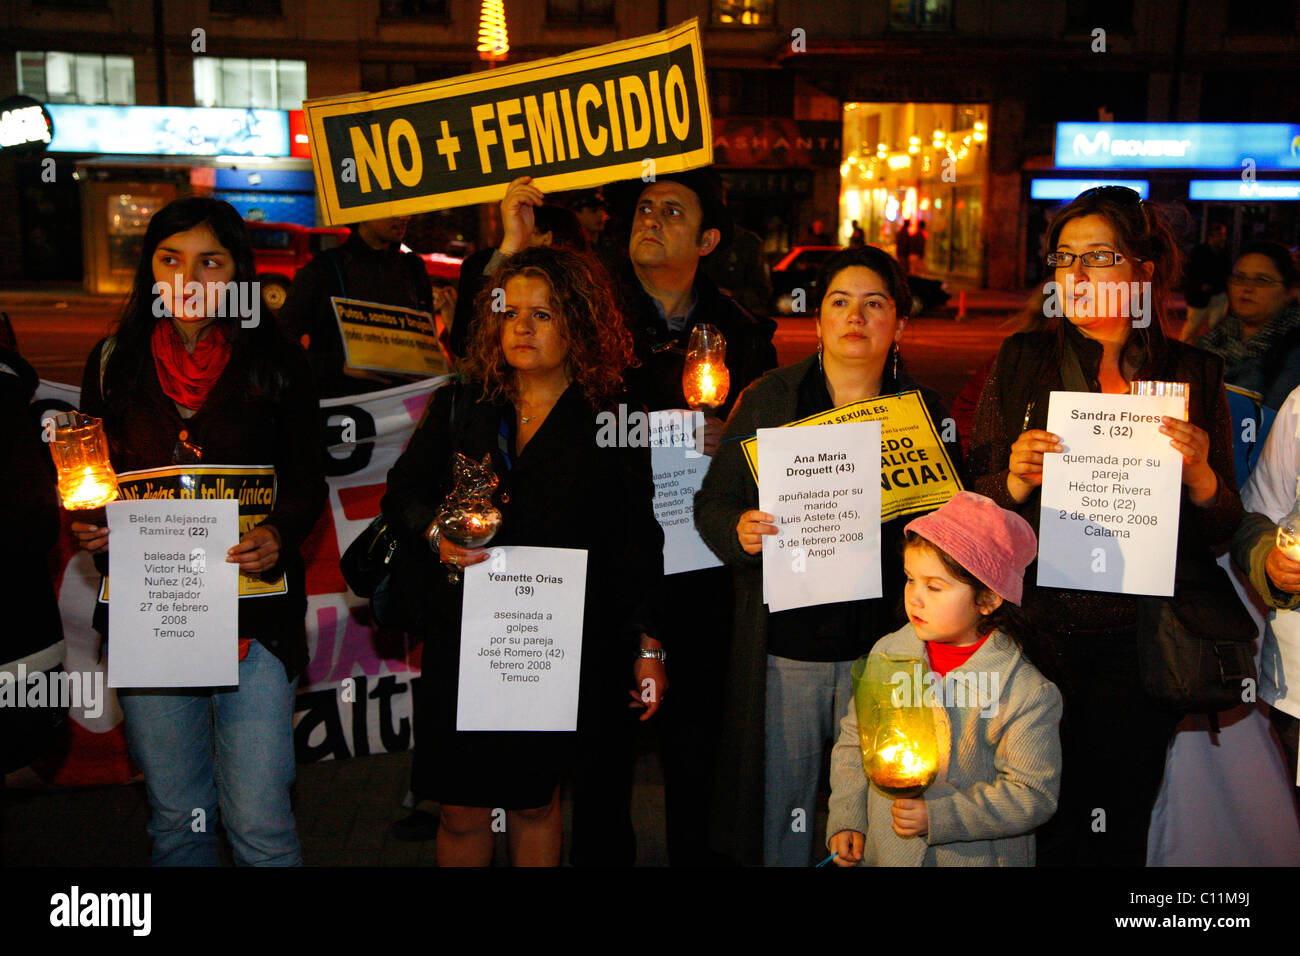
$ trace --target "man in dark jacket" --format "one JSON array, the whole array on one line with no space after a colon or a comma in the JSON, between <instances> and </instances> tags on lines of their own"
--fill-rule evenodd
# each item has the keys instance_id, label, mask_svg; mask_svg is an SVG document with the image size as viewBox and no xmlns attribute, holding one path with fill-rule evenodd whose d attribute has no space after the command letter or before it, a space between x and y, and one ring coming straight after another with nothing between
<instances>
[{"instance_id":1,"label":"man in dark jacket","mask_svg":"<svg viewBox=\"0 0 1300 956\"><path fill-rule=\"evenodd\" d=\"M697 324L712 324L725 336L730 388L725 402L708 415L697 441L702 452L712 455L718 447L723 421L743 388L778 363L772 339L777 324L768 317L755 317L703 273L701 261L727 248L733 232L719 177L711 168L667 176L641 185L631 222L629 257L621 276L624 305L640 367L629 372L628 384L633 396L651 410L686 408L681 376L691 329ZM708 865L708 811L712 792L713 752L721 723L722 690L732 627L732 590L727 568L710 568L665 577L664 633L671 639L670 690L658 716L666 782L667 840L670 863L675 866Z\"/></svg>"},{"instance_id":2,"label":"man in dark jacket","mask_svg":"<svg viewBox=\"0 0 1300 956\"><path fill-rule=\"evenodd\" d=\"M297 273L292 290L279 316L280 325L293 340L303 341L318 393L323 398L376 391L409 381L409 377L384 375L380 373L348 371L345 366L346 357L331 298L336 297L433 313L433 298L430 280L420 256L399 250L410 216L402 216L358 222L346 242L317 256Z\"/></svg>"}]
</instances>

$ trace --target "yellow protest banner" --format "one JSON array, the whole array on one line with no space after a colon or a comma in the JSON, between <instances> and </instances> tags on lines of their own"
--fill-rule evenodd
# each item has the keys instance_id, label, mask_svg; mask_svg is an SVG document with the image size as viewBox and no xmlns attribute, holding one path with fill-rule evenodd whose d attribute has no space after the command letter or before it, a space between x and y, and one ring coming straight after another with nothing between
<instances>
[{"instance_id":1,"label":"yellow protest banner","mask_svg":"<svg viewBox=\"0 0 1300 956\"><path fill-rule=\"evenodd\" d=\"M236 499L239 504L239 532L241 536L266 519L274 506L276 485L275 466L180 465L122 473L118 475L120 500L157 499ZM257 574L240 573L238 594L239 598L287 594L287 584L283 572L272 578ZM109 599L109 582L106 574L102 584L99 600L106 603ZM226 555L223 547L219 552L206 555L205 560L225 561ZM206 547L206 542L198 543L198 547Z\"/></svg>"},{"instance_id":2,"label":"yellow protest banner","mask_svg":"<svg viewBox=\"0 0 1300 956\"><path fill-rule=\"evenodd\" d=\"M434 377L448 373L448 361L439 341L432 315L427 312L332 296L331 301L344 347L346 367L351 370L378 371L422 377Z\"/></svg>"},{"instance_id":3,"label":"yellow protest banner","mask_svg":"<svg viewBox=\"0 0 1300 956\"><path fill-rule=\"evenodd\" d=\"M697 20L690 20L670 30L556 57L393 90L310 100L304 103L320 207L325 221L332 225L500 200L510 180L529 174L543 191L565 190L690 169L712 163L711 123Z\"/></svg>"},{"instance_id":4,"label":"yellow protest banner","mask_svg":"<svg viewBox=\"0 0 1300 956\"><path fill-rule=\"evenodd\" d=\"M944 443L940 438L919 391L913 390L845 405L783 426L790 427L869 421L881 421L881 521L938 508L963 488ZM742 439L741 446L757 484L757 436Z\"/></svg>"}]
</instances>

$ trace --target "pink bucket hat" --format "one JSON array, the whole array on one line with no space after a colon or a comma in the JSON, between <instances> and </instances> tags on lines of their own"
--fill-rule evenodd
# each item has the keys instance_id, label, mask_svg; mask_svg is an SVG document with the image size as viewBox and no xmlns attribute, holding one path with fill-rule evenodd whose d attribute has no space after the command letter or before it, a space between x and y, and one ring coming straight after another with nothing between
<instances>
[{"instance_id":1,"label":"pink bucket hat","mask_svg":"<svg viewBox=\"0 0 1300 956\"><path fill-rule=\"evenodd\" d=\"M1025 569L1036 558L1037 542L1031 526L1020 516L999 506L989 498L963 490L956 494L938 510L908 523L903 530L915 532L948 554L975 577L1005 600L1020 606L1023 594L1023 577Z\"/></svg>"}]
</instances>

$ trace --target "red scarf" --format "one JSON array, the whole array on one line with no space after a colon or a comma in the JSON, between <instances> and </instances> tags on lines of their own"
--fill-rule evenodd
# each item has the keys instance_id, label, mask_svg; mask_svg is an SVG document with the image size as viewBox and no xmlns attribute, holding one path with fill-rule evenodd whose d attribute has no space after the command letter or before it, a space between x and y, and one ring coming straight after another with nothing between
<instances>
[{"instance_id":1,"label":"red scarf","mask_svg":"<svg viewBox=\"0 0 1300 956\"><path fill-rule=\"evenodd\" d=\"M157 322L152 333L152 350L158 379L165 394L184 407L192 409L201 408L211 388L220 377L228 363L231 353L231 346L224 325L218 324L210 325L208 334L197 342L192 354L187 351L172 320L166 317Z\"/></svg>"}]
</instances>

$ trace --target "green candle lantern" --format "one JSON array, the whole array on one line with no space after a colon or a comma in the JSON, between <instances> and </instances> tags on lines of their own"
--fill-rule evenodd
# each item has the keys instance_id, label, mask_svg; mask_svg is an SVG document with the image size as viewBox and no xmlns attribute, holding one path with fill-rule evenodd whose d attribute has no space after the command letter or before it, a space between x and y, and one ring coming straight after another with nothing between
<instances>
[{"instance_id":1,"label":"green candle lantern","mask_svg":"<svg viewBox=\"0 0 1300 956\"><path fill-rule=\"evenodd\" d=\"M885 794L897 799L918 797L934 782L939 766L938 743L933 712L923 695L926 663L918 658L872 653L858 659L853 667L854 696L864 770L869 780Z\"/></svg>"}]
</instances>

